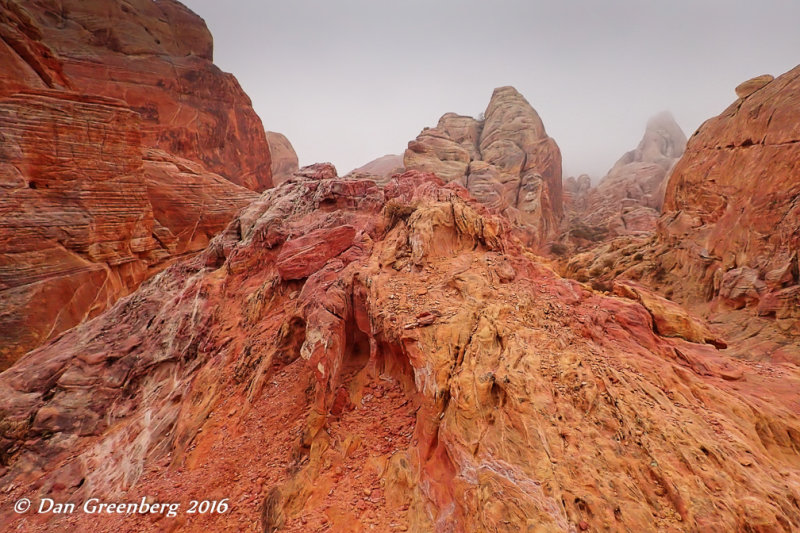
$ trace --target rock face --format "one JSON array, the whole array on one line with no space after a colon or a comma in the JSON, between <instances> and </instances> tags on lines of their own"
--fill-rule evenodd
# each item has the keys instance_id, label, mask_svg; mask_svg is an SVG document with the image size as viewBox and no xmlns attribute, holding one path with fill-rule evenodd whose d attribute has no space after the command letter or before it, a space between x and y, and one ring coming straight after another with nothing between
<instances>
[{"instance_id":1,"label":"rock face","mask_svg":"<svg viewBox=\"0 0 800 533\"><path fill-rule=\"evenodd\" d=\"M563 226L568 241L579 248L591 245L595 240L624 235L643 234L654 231L661 210L667 179L677 160L683 155L688 140L669 112L662 112L649 120L643 137L636 149L624 154L595 188L585 191L586 181L579 183L564 183L576 200L569 205Z\"/></svg>"},{"instance_id":2,"label":"rock face","mask_svg":"<svg viewBox=\"0 0 800 533\"><path fill-rule=\"evenodd\" d=\"M180 255L204 249L211 237L226 226L236 211L258 196L233 182L259 189L270 186L269 153L261 124L235 80L211 64L211 38L201 19L176 2L141 0L129 2L10 2L0 1L0 206L0 369L4 369L22 354L89 317L94 316ZM211 170L224 170L224 178Z\"/></svg>"},{"instance_id":3,"label":"rock face","mask_svg":"<svg viewBox=\"0 0 800 533\"><path fill-rule=\"evenodd\" d=\"M582 174L576 177L571 176L564 180L562 193L563 201L563 205L565 213L580 212L585 211L587 206L589 192L591 189L591 177L586 174Z\"/></svg>"},{"instance_id":4,"label":"rock face","mask_svg":"<svg viewBox=\"0 0 800 533\"><path fill-rule=\"evenodd\" d=\"M272 180L275 185L279 185L291 177L299 168L297 155L293 147L288 139L283 134L269 131L266 133L271 159L271 168Z\"/></svg>"},{"instance_id":5,"label":"rock face","mask_svg":"<svg viewBox=\"0 0 800 533\"><path fill-rule=\"evenodd\" d=\"M666 182L670 172L677 161L684 153L687 141L686 137L670 113L664 112L649 120L643 137L636 149L623 155L590 195L588 223L603 222L613 217L607 212L615 207L617 215L623 222L622 228L612 228L618 233L641 231L637 228L628 228L625 224L625 209L631 207L644 207L653 210L655 220L662 206ZM620 214L620 203L623 209Z\"/></svg>"},{"instance_id":6,"label":"rock face","mask_svg":"<svg viewBox=\"0 0 800 533\"><path fill-rule=\"evenodd\" d=\"M795 365L751 364L726 358L709 326L635 285L620 286L619 297L602 296L578 282L562 279L513 240L508 221L471 198L461 186L415 170L393 179L382 189L364 179L324 178L322 165L311 178L298 175L250 204L200 255L171 266L95 320L76 327L0 374L0 480L0 521L26 531L63 530L162 531L166 520L152 515L17 515L11 507L21 497L79 501L98 495L130 502L231 498L228 514L185 514L177 529L219 531L259 522L258 531L366 530L454 531L587 530L674 531L794 530L800 527L800 513L794 503L800 495L800 373Z\"/></svg>"},{"instance_id":7,"label":"rock face","mask_svg":"<svg viewBox=\"0 0 800 533\"><path fill-rule=\"evenodd\" d=\"M742 357L800 361L800 290L797 261L800 244L800 73L800 66L773 80L762 79L760 88L739 99L720 115L707 121L690 140L685 154L676 165L666 189L663 214L659 220L656 236L611 243L572 259L566 271L572 276L605 284L615 277L637 279L684 304L702 307L708 316L715 316L739 337L759 339L739 353ZM730 313L742 309L744 313Z\"/></svg>"},{"instance_id":8,"label":"rock face","mask_svg":"<svg viewBox=\"0 0 800 533\"><path fill-rule=\"evenodd\" d=\"M127 2L67 0L33 0L26 2L3 0L0 4L0 62L4 75L0 83L0 96L30 89L69 89L77 92L121 99L140 115L143 144L201 163L207 169L251 190L262 190L271 186L269 150L261 123L234 77L219 70L212 62L212 38L202 19L175 0L131 0ZM15 75L6 77L6 69Z\"/></svg>"},{"instance_id":9,"label":"rock face","mask_svg":"<svg viewBox=\"0 0 800 533\"><path fill-rule=\"evenodd\" d=\"M409 169L431 172L447 181L455 181L465 186L476 199L505 214L513 223L524 242L541 246L555 234L562 214L561 154L554 140L547 135L540 117L525 99L512 86L495 89L482 121L450 113L443 115L436 128L425 128L415 140L410 142L404 156L404 166Z\"/></svg>"}]
</instances>

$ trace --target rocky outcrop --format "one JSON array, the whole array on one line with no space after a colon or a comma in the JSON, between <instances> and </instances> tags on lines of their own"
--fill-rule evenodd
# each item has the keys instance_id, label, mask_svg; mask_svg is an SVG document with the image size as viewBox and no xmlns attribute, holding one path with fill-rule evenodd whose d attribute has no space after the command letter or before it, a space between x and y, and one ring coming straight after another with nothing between
<instances>
[{"instance_id":1,"label":"rocky outcrop","mask_svg":"<svg viewBox=\"0 0 800 533\"><path fill-rule=\"evenodd\" d=\"M580 212L585 211L587 207L588 195L592 187L590 175L582 174L577 177L571 176L564 180L562 192L563 202L565 213Z\"/></svg>"},{"instance_id":2,"label":"rocky outcrop","mask_svg":"<svg viewBox=\"0 0 800 533\"><path fill-rule=\"evenodd\" d=\"M736 95L742 99L746 98L758 90L762 88L774 80L774 76L766 74L752 78L742 83L735 88Z\"/></svg>"},{"instance_id":3,"label":"rocky outcrop","mask_svg":"<svg viewBox=\"0 0 800 533\"><path fill-rule=\"evenodd\" d=\"M85 2L80 0L34 0L27 2L4 0L0 4L0 67L16 75L0 80L0 97L29 89L69 89L75 92L121 99L140 115L142 143L200 163L207 169L251 190L262 190L271 186L269 150L261 123L235 78L219 70L212 62L212 38L202 19L175 0L145 0Z\"/></svg>"},{"instance_id":4,"label":"rocky outcrop","mask_svg":"<svg viewBox=\"0 0 800 533\"><path fill-rule=\"evenodd\" d=\"M143 161L143 170L147 191L147 197L152 207L154 222L153 234L161 245L174 256L204 249L212 238L224 228L241 208L259 196L248 189L237 186L220 176L209 172L195 162L176 157L157 149L146 149Z\"/></svg>"},{"instance_id":5,"label":"rocky outcrop","mask_svg":"<svg viewBox=\"0 0 800 533\"><path fill-rule=\"evenodd\" d=\"M654 231L661 209L667 180L672 169L685 150L686 138L670 113L664 111L649 120L643 137L636 149L626 153L618 160L606 176L596 186L588 191L581 190L577 183L565 183L565 187L575 190L574 194L578 201L569 204L563 227L562 241L580 249L593 244L598 240L623 235L647 234Z\"/></svg>"},{"instance_id":6,"label":"rocky outcrop","mask_svg":"<svg viewBox=\"0 0 800 533\"><path fill-rule=\"evenodd\" d=\"M446 181L454 181L466 187L474 197L488 206L503 213L511 220L524 242L539 246L555 235L562 213L561 154L554 140L547 135L540 117L525 99L512 86L495 89L482 120L450 113L443 115L436 128L425 128L415 140L410 142L404 156L404 168L434 173Z\"/></svg>"},{"instance_id":7,"label":"rocky outcrop","mask_svg":"<svg viewBox=\"0 0 800 533\"><path fill-rule=\"evenodd\" d=\"M513 239L508 221L470 198L461 186L412 170L380 188L366 180L322 177L323 165L313 177L297 176L253 202L200 255L171 266L97 319L73 329L0 375L0 477L0 521L26 531L61 530L161 531L166 519L151 515L17 515L11 508L20 497L81 501L98 494L121 501L180 501L229 498L228 513L184 514L177 529L214 531L256 523L265 531L362 530L458 531L583 530L679 531L792 530L800 527L796 488L800 482L800 373L794 365L747 364L722 355L708 326L631 284L619 290L622 297L608 297L553 273Z\"/></svg>"},{"instance_id":8,"label":"rocky outcrop","mask_svg":"<svg viewBox=\"0 0 800 533\"><path fill-rule=\"evenodd\" d=\"M4 139L0 152L0 279L0 368L6 367L23 353L100 311L131 290L177 255L203 249L214 234L224 228L236 211L257 196L253 193L203 169L199 164L152 149L142 149L139 116L121 101L60 91L38 91L0 99L0 133Z\"/></svg>"},{"instance_id":9,"label":"rocky outcrop","mask_svg":"<svg viewBox=\"0 0 800 533\"><path fill-rule=\"evenodd\" d=\"M297 155L289 140L281 133L267 131L266 133L271 159L271 168L272 180L275 185L278 185L289 179L299 168Z\"/></svg>"},{"instance_id":10,"label":"rocky outcrop","mask_svg":"<svg viewBox=\"0 0 800 533\"><path fill-rule=\"evenodd\" d=\"M212 236L225 227L236 212L258 195L233 182L257 189L270 186L269 153L261 124L235 80L211 64L211 38L202 20L177 2L141 0L123 3L38 0L24 3L0 0L0 145L0 370L5 368L25 352L103 310L180 255L204 249Z\"/></svg>"},{"instance_id":11,"label":"rocky outcrop","mask_svg":"<svg viewBox=\"0 0 800 533\"><path fill-rule=\"evenodd\" d=\"M797 257L800 241L800 109L800 66L773 80L762 77L753 91L738 90L745 95L718 116L706 121L690 140L685 155L677 162L666 189L664 205L655 236L610 243L572 258L565 272L572 276L606 286L617 276L638 280L679 302L702 310L705 315L726 325L729 333L746 343L735 352L743 357L800 361L800 314L797 297L800 292Z\"/></svg>"}]
</instances>

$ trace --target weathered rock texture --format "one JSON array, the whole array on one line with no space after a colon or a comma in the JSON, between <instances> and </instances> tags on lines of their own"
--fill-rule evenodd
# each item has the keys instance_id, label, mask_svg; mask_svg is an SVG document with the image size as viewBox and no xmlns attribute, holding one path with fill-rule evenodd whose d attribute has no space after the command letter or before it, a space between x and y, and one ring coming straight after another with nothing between
<instances>
[{"instance_id":1,"label":"weathered rock texture","mask_svg":"<svg viewBox=\"0 0 800 533\"><path fill-rule=\"evenodd\" d=\"M53 88L117 98L126 103L141 116L140 130L144 144L203 164L205 168L249 189L262 190L271 186L269 150L261 123L234 77L219 70L212 62L212 37L202 19L175 0L84 1L80 0L0 0L0 65L4 74L0 82L0 96L30 89Z\"/></svg>"},{"instance_id":2,"label":"weathered rock texture","mask_svg":"<svg viewBox=\"0 0 800 533\"><path fill-rule=\"evenodd\" d=\"M218 70L211 62L211 38L202 20L177 2L141 0L126 2L38 1L20 2L0 0L0 259L0 370L6 367L20 355L105 308L179 255L204 249L211 237L226 226L236 211L258 195L233 182L257 189L270 186L269 153L261 124L233 77Z\"/></svg>"},{"instance_id":3,"label":"weathered rock texture","mask_svg":"<svg viewBox=\"0 0 800 533\"><path fill-rule=\"evenodd\" d=\"M283 134L269 131L266 133L271 159L271 168L272 180L275 185L279 185L288 179L299 169L298 162L298 157L293 147L290 142Z\"/></svg>"},{"instance_id":4,"label":"weathered rock texture","mask_svg":"<svg viewBox=\"0 0 800 533\"><path fill-rule=\"evenodd\" d=\"M565 181L565 189L569 190L571 202L565 206L566 214L564 221L562 240L570 245L581 248L601 240L621 235L642 234L654 231L661 210L667 180L674 165L683 154L686 146L686 137L669 112L662 112L649 120L643 137L636 149L623 155L596 187L586 190L587 181Z\"/></svg>"},{"instance_id":5,"label":"weathered rock texture","mask_svg":"<svg viewBox=\"0 0 800 533\"><path fill-rule=\"evenodd\" d=\"M434 173L446 181L455 181L465 186L475 198L492 208L505 214L518 230L518 234L527 244L542 245L556 234L562 213L561 153L554 140L547 136L542 120L524 97L511 87L502 87L495 90L482 120L450 113L443 115L436 128L425 128L415 140L410 142L404 156L405 168Z\"/></svg>"},{"instance_id":6,"label":"weathered rock texture","mask_svg":"<svg viewBox=\"0 0 800 533\"><path fill-rule=\"evenodd\" d=\"M734 361L719 352L720 341L707 325L632 284L620 288L620 297L606 297L577 282L560 278L512 238L508 221L470 198L462 187L413 170L379 188L369 181L322 177L322 166L269 191L244 210L201 254L170 267L102 315L28 355L0 376L0 483L0 520L14 530L162 531L167 523L175 531L316 531L537 531L790 531L800 528L800 374L794 365ZM177 520L144 515L15 515L11 502L47 495L64 501L102 495L112 501L180 501L231 498L228 514L181 515Z\"/></svg>"},{"instance_id":7,"label":"weathered rock texture","mask_svg":"<svg viewBox=\"0 0 800 533\"><path fill-rule=\"evenodd\" d=\"M761 79L759 88L739 99L720 115L707 121L690 140L685 154L677 164L668 183L664 203L664 215L658 220L657 236L621 239L572 258L566 270L571 276L602 285L617 277L637 279L679 302L692 306L704 306L705 314L726 325L731 334L751 342L737 354L749 358L775 358L800 362L800 282L797 257L800 246L800 66L773 80ZM743 308L745 313L730 313Z\"/></svg>"}]
</instances>

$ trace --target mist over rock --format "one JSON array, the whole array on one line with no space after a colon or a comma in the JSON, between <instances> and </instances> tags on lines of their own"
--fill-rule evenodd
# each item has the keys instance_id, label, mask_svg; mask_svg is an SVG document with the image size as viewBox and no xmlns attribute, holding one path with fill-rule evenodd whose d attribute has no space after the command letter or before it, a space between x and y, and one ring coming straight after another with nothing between
<instances>
[{"instance_id":1,"label":"mist over rock","mask_svg":"<svg viewBox=\"0 0 800 533\"><path fill-rule=\"evenodd\" d=\"M591 187L587 179L576 181L572 178L565 181L565 190L569 190L569 203L564 207L567 213L562 225L563 231L562 240L569 246L584 247L600 240L622 235L647 233L654 231L660 212L667 180L674 165L684 152L687 140L684 134L669 112L663 112L648 120L644 135L636 148L624 154L601 180L596 187Z\"/></svg>"},{"instance_id":2,"label":"mist over rock","mask_svg":"<svg viewBox=\"0 0 800 533\"><path fill-rule=\"evenodd\" d=\"M800 279L797 263L800 235L800 80L800 66L770 81L768 76L758 80L759 88L739 99L719 115L706 121L689 141L685 153L677 163L667 183L662 212L654 234L611 241L570 259L566 274L607 288L614 278L638 279L652 288L718 322L734 342L730 353L750 359L800 362Z\"/></svg>"},{"instance_id":3,"label":"mist over rock","mask_svg":"<svg viewBox=\"0 0 800 533\"><path fill-rule=\"evenodd\" d=\"M609 202L630 199L636 200L639 204L660 211L663 201L664 191L669 172L679 158L683 155L686 148L687 138L670 113L663 112L648 120L644 135L636 149L623 155L615 164L609 172L598 184L596 194Z\"/></svg>"},{"instance_id":4,"label":"mist over rock","mask_svg":"<svg viewBox=\"0 0 800 533\"><path fill-rule=\"evenodd\" d=\"M404 156L404 167L433 173L447 181L454 181L464 186L478 200L506 215L518 229L519 236L529 244L542 245L556 233L562 212L561 154L555 141L547 135L541 119L525 98L512 87L495 88L482 120L450 113L443 115L435 128L425 128L415 140L410 142Z\"/></svg>"},{"instance_id":5,"label":"mist over rock","mask_svg":"<svg viewBox=\"0 0 800 533\"><path fill-rule=\"evenodd\" d=\"M222 72L212 62L212 39L202 19L174 0L91 1L23 1L0 1L0 173L0 370L24 353L104 309L179 256L203 249L217 232L224 228L236 211L257 196L253 191L271 187L269 150L261 123L234 77Z\"/></svg>"}]
</instances>

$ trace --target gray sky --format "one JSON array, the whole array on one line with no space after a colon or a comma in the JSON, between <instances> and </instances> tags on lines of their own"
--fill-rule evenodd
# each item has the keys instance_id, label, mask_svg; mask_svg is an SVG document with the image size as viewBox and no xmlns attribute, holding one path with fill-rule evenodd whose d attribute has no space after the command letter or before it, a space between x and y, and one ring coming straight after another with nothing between
<instances>
[{"instance_id":1,"label":"gray sky","mask_svg":"<svg viewBox=\"0 0 800 533\"><path fill-rule=\"evenodd\" d=\"M625 151L634 148L640 139L647 119L661 110L670 110L688 135L735 100L734 86L748 78L766 73L777 76L800 63L800 4L797 0L727 1L703 0L650 1L646 0L523 1L483 0L326 0L183 0L206 21L215 39L215 63L238 78L267 129L284 133L296 149L301 165L321 161L333 162L341 174L387 153L401 153L424 126L433 126L446 111L475 116L484 110L495 86L514 85L541 115L547 130L562 149L565 177L585 172L600 178Z\"/></svg>"}]
</instances>

